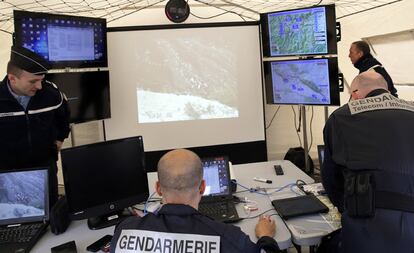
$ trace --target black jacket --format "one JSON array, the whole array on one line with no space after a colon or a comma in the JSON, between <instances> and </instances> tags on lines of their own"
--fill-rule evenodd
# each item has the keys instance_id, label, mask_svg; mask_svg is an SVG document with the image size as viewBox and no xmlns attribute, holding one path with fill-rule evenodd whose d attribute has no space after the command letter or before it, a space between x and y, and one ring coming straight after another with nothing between
<instances>
[{"instance_id":1,"label":"black jacket","mask_svg":"<svg viewBox=\"0 0 414 253\"><path fill-rule=\"evenodd\" d=\"M68 135L70 130L68 121L69 117L69 111L66 100L61 92L52 84L44 80L41 88L30 100L26 110L23 108L10 92L7 84L8 80L6 76L0 84L0 169L15 169L21 167L32 167L50 164L50 160L57 160L56 140L63 141Z\"/></svg>"},{"instance_id":2,"label":"black jacket","mask_svg":"<svg viewBox=\"0 0 414 253\"><path fill-rule=\"evenodd\" d=\"M126 250L125 252L142 252L131 249L136 247L140 247L137 242L142 240L144 237L143 233L137 236L139 232L136 230L153 232L161 237L160 232L168 232L172 239L177 234L182 237L190 235L215 236L220 238L220 253L259 253L261 247L268 252L278 252L279 249L275 240L269 237L262 237L256 244L251 241L248 235L244 234L238 227L223 223L217 222L203 215L193 208L187 205L175 204L167 204L160 209L157 214L150 213L143 217L132 217L119 224L116 229L111 245L111 252L114 253L121 249ZM194 251L194 244L190 241L189 246L178 252L209 252L204 250ZM165 249L166 240L161 240L162 249ZM125 234L129 230L133 236L129 236ZM152 251L155 252L176 252L174 251L163 251ZM129 241L131 244L124 244ZM157 241L157 238L151 237Z\"/></svg>"},{"instance_id":3,"label":"black jacket","mask_svg":"<svg viewBox=\"0 0 414 253\"><path fill-rule=\"evenodd\" d=\"M344 252L374 252L378 253L399 252L413 252L414 246L414 213L396 210L392 207L382 208L376 207L375 216L366 218L353 218L348 215L348 207L344 205L344 179L346 174L368 171L373 173L375 184L374 188L375 192L390 192L414 197L414 103L401 100L389 94L384 90L375 90L364 99L351 101L331 114L324 128L325 153L322 171L322 182L331 201L342 213L342 245Z\"/></svg>"},{"instance_id":4,"label":"black jacket","mask_svg":"<svg viewBox=\"0 0 414 253\"><path fill-rule=\"evenodd\" d=\"M358 60L354 65L354 67L358 69L360 73L364 72L372 68L378 73L381 74L386 81L388 85L388 89L392 95L398 97L396 88L395 87L392 79L380 62L374 58L371 54L367 54L369 55L365 55Z\"/></svg>"}]
</instances>

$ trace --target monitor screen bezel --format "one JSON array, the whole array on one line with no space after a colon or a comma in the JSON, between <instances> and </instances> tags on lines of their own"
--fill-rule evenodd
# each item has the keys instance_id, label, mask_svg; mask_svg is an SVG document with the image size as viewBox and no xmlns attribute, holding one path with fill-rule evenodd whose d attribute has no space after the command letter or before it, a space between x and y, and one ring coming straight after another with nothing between
<instances>
[{"instance_id":1,"label":"monitor screen bezel","mask_svg":"<svg viewBox=\"0 0 414 253\"><path fill-rule=\"evenodd\" d=\"M138 147L142 157L140 166L145 174L147 170L145 166L145 156L142 136L137 136L135 137L131 137L101 142L63 149L61 150L62 162L62 168L65 186L65 190L69 209L69 217L74 220L79 220L89 218L93 218L99 216L103 216L120 211L126 208L142 202L148 199L149 195L148 182L147 176L137 183L143 183L147 191L134 196L127 196L121 199L114 201L110 201L92 206L85 206L82 208L74 208L72 203L77 200L72 198L72 187L76 187L72 181L68 173L68 169L64 159L65 153L70 152L74 150L81 151L89 148L93 148L99 146L128 141L137 141ZM85 180L94 180L86 178ZM106 189L102 189L104 192Z\"/></svg>"},{"instance_id":2,"label":"monitor screen bezel","mask_svg":"<svg viewBox=\"0 0 414 253\"><path fill-rule=\"evenodd\" d=\"M99 67L108 67L107 39L107 30L106 19L101 18L97 18L78 16L56 14L37 12L26 11L18 10L13 10L14 18L14 44L18 46L22 46L22 19L27 18L31 18L36 19L43 18L49 20L58 18L64 20L73 21L92 22L101 24L103 29L102 36L103 41L102 43L103 51L103 55L102 59L86 60L69 60L53 61L49 61L53 69L72 68Z\"/></svg>"},{"instance_id":3,"label":"monitor screen bezel","mask_svg":"<svg viewBox=\"0 0 414 253\"><path fill-rule=\"evenodd\" d=\"M340 104L339 84L338 73L338 62L336 57L331 57L329 58L320 58L298 59L281 60L265 61L264 64L264 73L266 96L266 103L269 104L292 105L304 105L327 106L339 106ZM274 102L273 91L273 81L271 67L271 63L276 62L282 62L303 61L318 60L321 59L326 59L328 62L329 84L330 92L330 104L314 103L282 103Z\"/></svg>"},{"instance_id":4,"label":"monitor screen bezel","mask_svg":"<svg viewBox=\"0 0 414 253\"><path fill-rule=\"evenodd\" d=\"M281 57L292 56L315 55L337 55L337 45L336 24L336 20L335 5L331 5L321 5L309 7L286 10L273 12L265 13L260 14L260 23L262 38L263 57ZM270 45L269 30L268 16L273 14L280 13L285 13L294 12L300 10L305 10L309 9L321 8L321 7L325 8L326 25L327 39L327 53L297 53L283 54L271 55Z\"/></svg>"}]
</instances>

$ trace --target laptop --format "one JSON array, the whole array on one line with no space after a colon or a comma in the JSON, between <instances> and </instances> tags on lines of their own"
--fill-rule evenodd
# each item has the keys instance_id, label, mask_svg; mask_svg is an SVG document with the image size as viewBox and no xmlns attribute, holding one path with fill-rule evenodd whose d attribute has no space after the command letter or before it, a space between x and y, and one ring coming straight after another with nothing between
<instances>
[{"instance_id":1,"label":"laptop","mask_svg":"<svg viewBox=\"0 0 414 253\"><path fill-rule=\"evenodd\" d=\"M231 190L231 183L228 157L222 156L218 157L206 158L202 159L203 171L203 178L206 183L206 189L201 199L199 206L199 211L205 215L217 221L228 223L239 221L240 219L235 206Z\"/></svg>"},{"instance_id":2,"label":"laptop","mask_svg":"<svg viewBox=\"0 0 414 253\"><path fill-rule=\"evenodd\" d=\"M324 159L324 154L325 146L323 145L317 145L318 156L319 162L319 167L322 168Z\"/></svg>"},{"instance_id":3,"label":"laptop","mask_svg":"<svg viewBox=\"0 0 414 253\"><path fill-rule=\"evenodd\" d=\"M46 231L48 225L49 213L48 167L41 168L21 169L12 171L0 171L0 253L27 253L35 244Z\"/></svg>"},{"instance_id":4,"label":"laptop","mask_svg":"<svg viewBox=\"0 0 414 253\"><path fill-rule=\"evenodd\" d=\"M310 193L309 195L305 195L288 198L274 200L271 202L273 206L281 218L287 220L287 219L299 216L313 214L321 213L325 213L329 211L329 208L314 195Z\"/></svg>"}]
</instances>

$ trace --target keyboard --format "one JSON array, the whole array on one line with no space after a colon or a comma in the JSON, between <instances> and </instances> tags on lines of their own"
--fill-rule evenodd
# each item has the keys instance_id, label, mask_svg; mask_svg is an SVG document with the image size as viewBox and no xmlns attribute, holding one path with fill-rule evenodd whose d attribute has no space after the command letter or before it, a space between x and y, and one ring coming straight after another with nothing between
<instances>
[{"instance_id":1,"label":"keyboard","mask_svg":"<svg viewBox=\"0 0 414 253\"><path fill-rule=\"evenodd\" d=\"M40 223L35 223L37 224L30 224L11 227L0 228L0 244L3 243L22 243L29 242L32 238L32 237L37 235L40 228L42 228L44 224Z\"/></svg>"},{"instance_id":2,"label":"keyboard","mask_svg":"<svg viewBox=\"0 0 414 253\"><path fill-rule=\"evenodd\" d=\"M199 205L199 211L205 215L206 215L212 218L226 216L228 212L228 206L227 202L215 202L213 203L203 203Z\"/></svg>"}]
</instances>

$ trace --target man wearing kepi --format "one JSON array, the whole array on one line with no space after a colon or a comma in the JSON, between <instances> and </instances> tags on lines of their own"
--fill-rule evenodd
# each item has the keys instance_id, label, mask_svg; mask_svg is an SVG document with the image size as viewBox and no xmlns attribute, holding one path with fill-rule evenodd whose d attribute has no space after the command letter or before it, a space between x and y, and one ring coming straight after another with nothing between
<instances>
[{"instance_id":1,"label":"man wearing kepi","mask_svg":"<svg viewBox=\"0 0 414 253\"><path fill-rule=\"evenodd\" d=\"M115 253L138 252L187 253L214 253L218 252L225 253L251 253L255 252L259 253L262 248L267 252L279 252L279 248L273 237L275 233L275 223L267 216L262 216L256 226L256 235L259 239L256 244L251 241L248 235L244 234L238 227L214 221L198 212L197 208L206 186L203 176L202 164L200 158L193 152L181 149L170 151L161 158L158 164L158 180L155 185L156 191L162 197L163 207L156 213L150 213L143 217L136 217L128 218L117 227L111 243L111 252Z\"/></svg>"},{"instance_id":2,"label":"man wearing kepi","mask_svg":"<svg viewBox=\"0 0 414 253\"><path fill-rule=\"evenodd\" d=\"M57 168L56 164L58 152L62 145L63 141L69 135L69 111L65 97L54 84L44 80L45 74L51 66L47 61L29 50L21 47L13 46L11 50L11 56L7 68L7 75L0 84L0 169L15 169L42 166L50 167L49 177L50 207L57 201Z\"/></svg>"},{"instance_id":3,"label":"man wearing kepi","mask_svg":"<svg viewBox=\"0 0 414 253\"><path fill-rule=\"evenodd\" d=\"M383 77L374 71L368 71L360 74L354 79L351 85L351 99L349 103L336 110L329 118L324 128L325 156L322 171L322 182L331 201L342 213L342 251L355 253L362 252L400 252L413 252L414 246L414 136L414 103L399 99L389 93L387 89L387 84Z\"/></svg>"}]
</instances>

